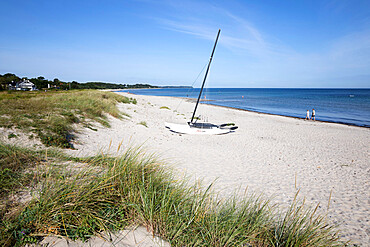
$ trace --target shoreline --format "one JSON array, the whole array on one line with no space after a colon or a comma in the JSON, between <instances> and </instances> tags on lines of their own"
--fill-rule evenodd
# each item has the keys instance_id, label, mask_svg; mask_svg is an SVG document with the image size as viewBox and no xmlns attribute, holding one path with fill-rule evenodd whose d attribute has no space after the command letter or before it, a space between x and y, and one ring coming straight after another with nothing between
<instances>
[{"instance_id":1,"label":"shoreline","mask_svg":"<svg viewBox=\"0 0 370 247\"><path fill-rule=\"evenodd\" d=\"M262 112L250 110L234 107L227 106L223 106L210 103L201 103L204 102L211 102L216 100L207 100L201 99L199 104L210 105L218 107L243 111L255 113L268 115L285 117L289 118L302 120L307 121L319 122L333 124L337 124L341 125L357 127L361 128L370 129L370 126L364 125L363 126L349 123L341 122L318 120L312 121L314 120L305 120L304 118L279 114L268 113L266 112ZM178 97L174 96L169 96L149 95L143 95L127 92L116 91L112 91L112 92L119 93L126 93L132 95L148 96L155 97L167 97L177 99L187 100L189 102L195 103L197 99L195 98Z\"/></svg>"},{"instance_id":2,"label":"shoreline","mask_svg":"<svg viewBox=\"0 0 370 247\"><path fill-rule=\"evenodd\" d=\"M288 207L292 202L297 191L300 191L300 198L306 198L306 205L318 206L318 212L335 224L339 224L344 241L351 239L356 243L365 243L370 240L370 224L367 218L369 210L368 192L370 188L369 181L370 171L368 159L368 151L370 136L370 129L340 124L306 121L302 119L254 112L206 104L199 108L199 114L207 117L215 123L234 122L239 128L231 133L223 135L188 135L171 132L164 126L164 122L186 123L193 111L194 104L177 97L137 95L120 92L118 94L137 99L137 104L119 104L118 109L131 117L120 120L109 116L111 128L95 125L96 131L81 127L75 145L76 150L69 150L70 154L84 157L105 151L114 155L121 148L139 147L146 152L156 156L175 171L179 178L188 177L193 181L201 180L204 185L214 184L215 190L223 197L244 195L243 191L248 187L248 193L261 193L279 206L279 210Z\"/></svg>"},{"instance_id":3,"label":"shoreline","mask_svg":"<svg viewBox=\"0 0 370 247\"><path fill-rule=\"evenodd\" d=\"M306 121L319 122L332 124L336 124L349 126L362 128L369 129L370 129L370 126L362 126L354 124L339 122L330 121L318 120L306 120L303 118L292 116L277 114L263 112L248 110L239 108L224 106L211 104L207 104L210 105L218 107L226 108L243 111L256 113L259 114L263 114L267 115L278 116L295 119Z\"/></svg>"}]
</instances>

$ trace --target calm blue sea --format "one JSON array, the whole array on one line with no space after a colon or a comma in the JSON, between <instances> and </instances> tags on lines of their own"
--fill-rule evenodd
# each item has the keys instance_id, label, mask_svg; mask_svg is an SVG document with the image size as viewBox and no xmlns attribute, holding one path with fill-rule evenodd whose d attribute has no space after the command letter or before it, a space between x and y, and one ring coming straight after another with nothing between
<instances>
[{"instance_id":1,"label":"calm blue sea","mask_svg":"<svg viewBox=\"0 0 370 247\"><path fill-rule=\"evenodd\" d=\"M370 127L370 89L275 89L265 88L267 89L247 88L212 88L203 90L202 99L205 95L209 104L224 106L265 113L296 117L305 118L307 109L311 112L313 108L316 110L316 119L322 121L326 121L368 127ZM144 95L182 97L197 98L200 90L199 88L190 89L184 88L172 88L170 89L154 89L122 90L131 93Z\"/></svg>"}]
</instances>

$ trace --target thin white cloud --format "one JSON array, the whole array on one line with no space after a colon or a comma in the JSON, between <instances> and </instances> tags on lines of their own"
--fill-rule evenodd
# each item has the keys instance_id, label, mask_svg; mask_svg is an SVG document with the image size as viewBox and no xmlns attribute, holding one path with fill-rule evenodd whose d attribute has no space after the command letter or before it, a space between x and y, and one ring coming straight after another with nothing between
<instances>
[{"instance_id":1,"label":"thin white cloud","mask_svg":"<svg viewBox=\"0 0 370 247\"><path fill-rule=\"evenodd\" d=\"M361 56L359 57L365 56L367 64L370 64L370 30L366 30L366 31L350 33L334 41L332 45L331 56L338 59L345 58L354 54L356 54L356 57Z\"/></svg>"},{"instance_id":2,"label":"thin white cloud","mask_svg":"<svg viewBox=\"0 0 370 247\"><path fill-rule=\"evenodd\" d=\"M251 22L224 9L212 5L207 7L208 11L214 11L213 15L222 17L220 22L213 19L202 19L200 16L194 17L183 16L175 12L171 19L161 18L160 23L166 28L178 32L186 33L203 39L214 40L215 32L218 26L224 26L224 32L220 41L222 45L234 51L237 56L245 56L252 59L257 64L252 64L257 71L267 71L263 76L266 80L271 79L275 79L281 80L285 78L287 81L299 78L303 80L313 78L326 78L333 77L333 75L346 77L369 73L365 69L370 67L370 30L350 33L334 40L325 41L327 49L324 52L316 50L302 52L285 46L283 42L276 42L280 37L271 37L259 29ZM246 62L247 66L251 66L251 62ZM174 3L172 6L177 7Z\"/></svg>"},{"instance_id":3,"label":"thin white cloud","mask_svg":"<svg viewBox=\"0 0 370 247\"><path fill-rule=\"evenodd\" d=\"M188 22L188 23L181 21L176 21L167 19L163 19L159 18L157 20L163 25L165 29L188 34L195 36L199 38L210 40L214 39L215 31L215 29L214 29L200 25L202 24L192 23Z\"/></svg>"},{"instance_id":4,"label":"thin white cloud","mask_svg":"<svg viewBox=\"0 0 370 247\"><path fill-rule=\"evenodd\" d=\"M167 18L162 17L157 19L163 28L174 31L184 33L195 36L199 38L210 40L214 40L216 31L219 27L223 29L222 36L220 44L237 53L241 52L253 57L261 61L264 61L272 57L281 56L285 56L290 53L295 53L291 50L279 43L274 43L267 41L262 32L251 23L245 19L235 15L226 9L215 6L211 4L205 5L205 3L199 4L193 2L188 8L192 8L197 9L202 8L207 9L207 12L212 12L211 17L206 18L201 16L193 16L189 17L188 13L182 14L184 4L179 5L171 2L171 7L174 8L171 15ZM181 11L177 12L177 8L181 8ZM211 18L217 16L216 20Z\"/></svg>"}]
</instances>

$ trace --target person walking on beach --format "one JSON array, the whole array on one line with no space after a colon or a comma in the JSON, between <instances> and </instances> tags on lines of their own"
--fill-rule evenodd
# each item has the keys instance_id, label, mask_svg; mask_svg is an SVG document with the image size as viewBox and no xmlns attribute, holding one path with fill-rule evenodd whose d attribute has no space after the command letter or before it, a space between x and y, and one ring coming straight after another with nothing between
<instances>
[{"instance_id":1,"label":"person walking on beach","mask_svg":"<svg viewBox=\"0 0 370 247\"><path fill-rule=\"evenodd\" d=\"M309 110L307 110L306 116L305 120L309 120L310 119L309 114Z\"/></svg>"},{"instance_id":2,"label":"person walking on beach","mask_svg":"<svg viewBox=\"0 0 370 247\"><path fill-rule=\"evenodd\" d=\"M312 109L312 113L311 118L314 122L315 120L315 109Z\"/></svg>"}]
</instances>

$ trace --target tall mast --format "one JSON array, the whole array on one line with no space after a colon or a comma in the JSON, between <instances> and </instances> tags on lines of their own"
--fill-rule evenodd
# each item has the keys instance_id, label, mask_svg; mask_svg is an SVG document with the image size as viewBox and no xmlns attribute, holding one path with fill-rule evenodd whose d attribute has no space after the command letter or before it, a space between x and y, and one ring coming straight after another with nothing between
<instances>
[{"instance_id":1,"label":"tall mast","mask_svg":"<svg viewBox=\"0 0 370 247\"><path fill-rule=\"evenodd\" d=\"M205 75L200 92L198 97L194 111L192 116L190 124L191 123L193 123L193 120L199 103L201 96L206 80L210 67L214 53L218 40L221 29L219 29L218 32L216 39L211 55L208 65Z\"/></svg>"}]
</instances>

